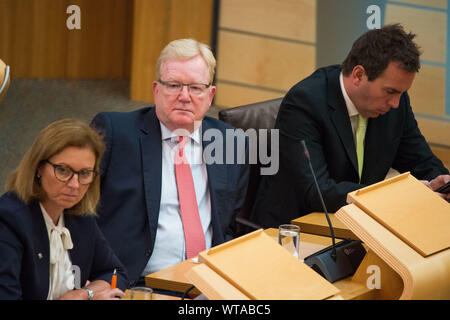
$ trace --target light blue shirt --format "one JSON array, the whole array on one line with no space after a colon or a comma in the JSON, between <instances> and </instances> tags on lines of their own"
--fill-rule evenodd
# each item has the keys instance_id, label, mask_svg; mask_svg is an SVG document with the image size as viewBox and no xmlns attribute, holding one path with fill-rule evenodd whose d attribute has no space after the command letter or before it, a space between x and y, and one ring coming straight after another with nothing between
<instances>
[{"instance_id":1,"label":"light blue shirt","mask_svg":"<svg viewBox=\"0 0 450 320\"><path fill-rule=\"evenodd\" d=\"M160 122L162 141L162 171L160 212L159 213L157 232L153 252L141 276L158 271L185 260L185 242L177 189L175 173L174 160L175 152L178 152L178 136L172 132ZM201 127L189 135L190 138L185 147L185 154L191 168L199 212L207 249L211 248L212 238L211 211L210 193L208 186L208 179L206 167L202 154Z\"/></svg>"}]
</instances>

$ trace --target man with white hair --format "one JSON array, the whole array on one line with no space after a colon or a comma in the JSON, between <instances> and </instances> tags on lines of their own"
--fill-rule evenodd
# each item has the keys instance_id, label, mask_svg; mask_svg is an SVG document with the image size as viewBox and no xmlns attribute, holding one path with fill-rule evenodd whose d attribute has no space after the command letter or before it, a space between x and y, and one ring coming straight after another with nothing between
<instances>
[{"instance_id":1,"label":"man with white hair","mask_svg":"<svg viewBox=\"0 0 450 320\"><path fill-rule=\"evenodd\" d=\"M205 162L203 151L212 142L205 139L204 133L211 129L225 137L225 130L235 129L219 120L205 116L211 105L216 89L212 84L216 62L209 47L192 39L174 40L164 48L157 62L156 79L153 83L153 89L155 106L126 113L100 113L93 120L92 125L104 135L107 148L101 167L101 203L99 209L99 224L114 251L128 270L131 286L143 284L144 276L195 256L199 252L232 238L235 215L244 202L249 174L248 166L237 160L243 153L234 152L235 161ZM223 152L220 158L226 160L226 139L214 142L215 146L220 145ZM245 138L242 132L236 132L235 139Z\"/></svg>"}]
</instances>

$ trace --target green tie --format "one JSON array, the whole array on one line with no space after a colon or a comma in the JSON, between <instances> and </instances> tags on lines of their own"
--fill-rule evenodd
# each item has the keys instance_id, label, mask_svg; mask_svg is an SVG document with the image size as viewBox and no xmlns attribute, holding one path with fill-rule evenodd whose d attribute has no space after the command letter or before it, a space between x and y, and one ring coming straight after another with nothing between
<instances>
[{"instance_id":1,"label":"green tie","mask_svg":"<svg viewBox=\"0 0 450 320\"><path fill-rule=\"evenodd\" d=\"M358 162L359 180L361 181L362 172L364 160L364 141L367 124L367 118L364 118L360 113L358 116L358 126L356 132L356 149Z\"/></svg>"}]
</instances>

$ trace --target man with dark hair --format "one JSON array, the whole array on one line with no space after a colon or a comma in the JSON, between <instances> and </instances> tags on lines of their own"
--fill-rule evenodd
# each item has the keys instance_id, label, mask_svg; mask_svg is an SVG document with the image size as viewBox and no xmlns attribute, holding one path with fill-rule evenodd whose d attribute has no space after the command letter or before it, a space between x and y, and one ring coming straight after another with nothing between
<instances>
[{"instance_id":1,"label":"man with dark hair","mask_svg":"<svg viewBox=\"0 0 450 320\"><path fill-rule=\"evenodd\" d=\"M276 121L276 128L280 130L280 168L277 174L263 177L251 219L264 227L276 226L311 212L323 210L304 152L301 141L305 141L308 147L313 167L328 210L333 213L346 203L347 193L385 179L390 167L402 172L409 171L433 190L450 180L449 172L433 154L418 127L406 91L411 87L416 73L420 69L419 50L413 39L415 35L406 33L400 25L389 25L377 30L372 30L362 35L354 44L343 64L318 69L311 75L291 88L283 100ZM450 201L450 195L440 195Z\"/></svg>"},{"instance_id":2,"label":"man with dark hair","mask_svg":"<svg viewBox=\"0 0 450 320\"><path fill-rule=\"evenodd\" d=\"M419 58L420 54L419 48L413 40L416 35L411 33L405 33L400 24L387 25L381 29L372 30L366 33L355 41L348 55L341 66L343 76L348 77L352 72L355 66L360 65L364 66L368 81L372 81L379 77L388 66L391 61L398 63L403 70L412 73L418 72L420 68L420 62Z\"/></svg>"}]
</instances>

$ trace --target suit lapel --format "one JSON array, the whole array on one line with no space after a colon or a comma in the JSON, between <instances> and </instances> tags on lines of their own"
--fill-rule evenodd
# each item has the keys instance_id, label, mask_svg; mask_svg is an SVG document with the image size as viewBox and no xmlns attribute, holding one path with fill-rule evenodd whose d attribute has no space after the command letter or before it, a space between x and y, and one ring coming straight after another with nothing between
<instances>
[{"instance_id":1,"label":"suit lapel","mask_svg":"<svg viewBox=\"0 0 450 320\"><path fill-rule=\"evenodd\" d=\"M140 128L141 133L140 140L141 155L144 181L143 180L145 194L145 198L150 231L151 243L154 243L157 229L161 198L162 160L162 146L160 126L154 107L152 108L144 118Z\"/></svg>"},{"instance_id":2,"label":"suit lapel","mask_svg":"<svg viewBox=\"0 0 450 320\"><path fill-rule=\"evenodd\" d=\"M208 185L210 193L211 203L211 215L213 230L213 237L212 241L213 245L223 242L223 239L221 239L222 232L220 232L219 209L221 207L220 202L225 199L221 199L217 191L225 189L227 180L226 176L227 172L226 170L227 166L222 164L213 163L209 164L206 164L208 179ZM202 143L203 151L211 143L216 140L214 137L211 141L207 141L203 140L204 132L209 129L212 129L211 125L206 117L202 123ZM223 149L223 161L227 160L226 159L226 145L225 140L226 136L225 133L220 131L222 135L223 140L223 144L221 146ZM215 128L214 129L219 130Z\"/></svg>"},{"instance_id":3,"label":"suit lapel","mask_svg":"<svg viewBox=\"0 0 450 320\"><path fill-rule=\"evenodd\" d=\"M328 96L328 100L331 111L330 116L332 121L349 158L356 172L358 172L358 166L356 150L350 120L344 98L343 98L339 80L340 69L336 69L329 75Z\"/></svg>"},{"instance_id":4,"label":"suit lapel","mask_svg":"<svg viewBox=\"0 0 450 320\"><path fill-rule=\"evenodd\" d=\"M48 295L50 274L49 275L50 257L49 239L47 230L43 216L39 206L39 202L35 201L31 206L31 215L33 232L33 236L35 252L37 264L37 269L36 274L39 274L39 279L40 285L38 286L40 290L39 296L46 299Z\"/></svg>"}]
</instances>

